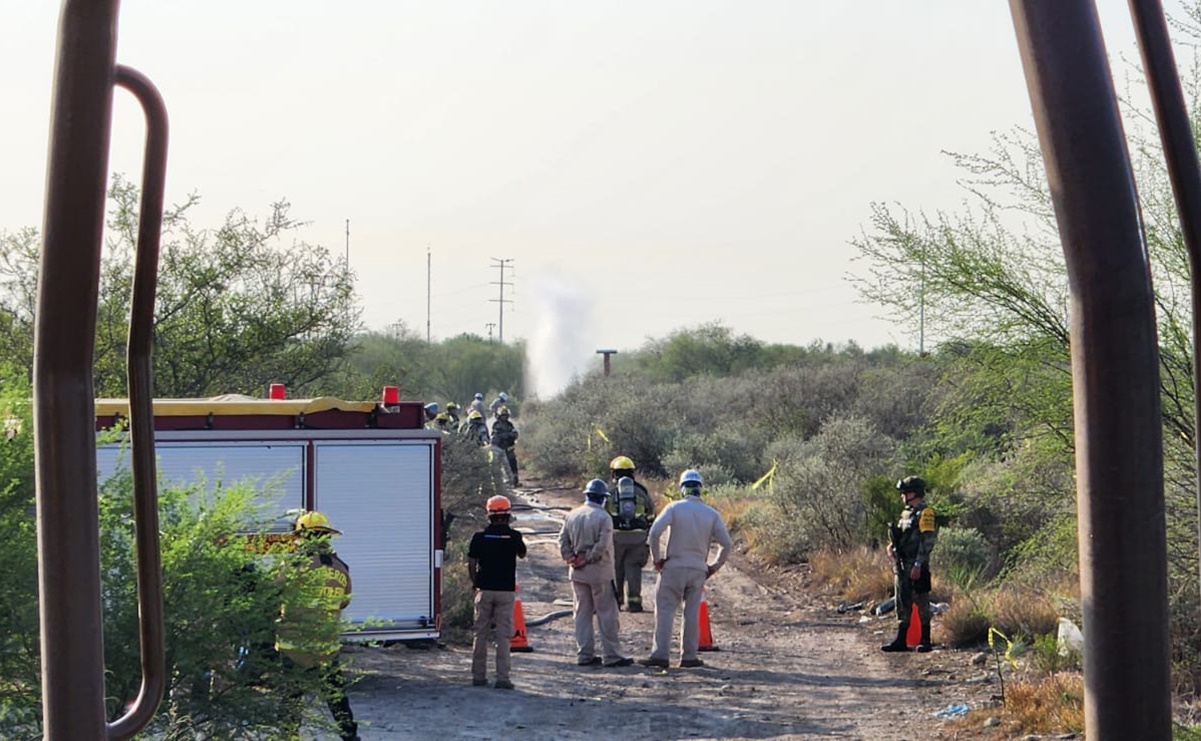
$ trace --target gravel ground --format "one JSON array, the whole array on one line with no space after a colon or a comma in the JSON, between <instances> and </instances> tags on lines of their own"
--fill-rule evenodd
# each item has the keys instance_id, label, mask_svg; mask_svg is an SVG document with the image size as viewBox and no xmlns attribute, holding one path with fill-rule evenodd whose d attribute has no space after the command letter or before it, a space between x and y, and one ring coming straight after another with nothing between
<instances>
[{"instance_id":1,"label":"gravel ground","mask_svg":"<svg viewBox=\"0 0 1201 741\"><path fill-rule=\"evenodd\" d=\"M842 613L804 590L800 571L763 571L738 556L708 583L707 596L713 636L719 650L702 654L707 666L697 669L576 667L570 616L527 628L532 652L513 654L513 691L471 687L469 646L453 644L419 649L403 646L346 648L358 680L351 693L364 740L437 739L797 739L820 738L898 740L982 738L999 730L985 732L978 719L968 723L936 719L935 712L961 702L979 710L993 704L995 691L988 668L972 664L973 653L939 649L929 654L883 654L877 648L892 637L895 622L854 612ZM581 500L574 490L521 490L515 499L531 504L514 525L526 531L531 556L519 565L520 596L527 622L570 607L571 593L555 539L563 513ZM622 614L621 638L625 654L638 658L650 654L654 613ZM654 572L647 569L643 601L653 606Z\"/></svg>"}]
</instances>

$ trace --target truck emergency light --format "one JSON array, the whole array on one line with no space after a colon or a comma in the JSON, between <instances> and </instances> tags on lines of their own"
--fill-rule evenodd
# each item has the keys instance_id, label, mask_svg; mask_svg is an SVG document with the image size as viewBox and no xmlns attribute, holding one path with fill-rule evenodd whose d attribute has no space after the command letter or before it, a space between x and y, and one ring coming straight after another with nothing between
<instances>
[{"instance_id":1,"label":"truck emergency light","mask_svg":"<svg viewBox=\"0 0 1201 741\"><path fill-rule=\"evenodd\" d=\"M398 386L393 386L384 386L382 390L382 402L384 406L391 406L398 405L400 402L400 390Z\"/></svg>"},{"instance_id":2,"label":"truck emergency light","mask_svg":"<svg viewBox=\"0 0 1201 741\"><path fill-rule=\"evenodd\" d=\"M286 397L286 389L284 384L280 383L271 383L269 387L269 398L273 400L284 400Z\"/></svg>"}]
</instances>

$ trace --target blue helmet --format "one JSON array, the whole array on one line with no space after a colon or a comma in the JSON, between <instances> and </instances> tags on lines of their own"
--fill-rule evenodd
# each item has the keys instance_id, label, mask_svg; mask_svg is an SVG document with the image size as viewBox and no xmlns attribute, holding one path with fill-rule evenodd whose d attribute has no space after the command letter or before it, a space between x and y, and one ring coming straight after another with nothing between
<instances>
[{"instance_id":1,"label":"blue helmet","mask_svg":"<svg viewBox=\"0 0 1201 741\"><path fill-rule=\"evenodd\" d=\"M681 490L686 494L690 494L699 495L703 485L703 478L697 469L688 469L682 473L679 482Z\"/></svg>"},{"instance_id":2,"label":"blue helmet","mask_svg":"<svg viewBox=\"0 0 1201 741\"><path fill-rule=\"evenodd\" d=\"M508 398L508 396L506 392L502 391L498 394L499 399L503 402L507 402Z\"/></svg>"},{"instance_id":3,"label":"blue helmet","mask_svg":"<svg viewBox=\"0 0 1201 741\"><path fill-rule=\"evenodd\" d=\"M588 482L584 490L584 494L588 500L597 503L603 503L605 499L609 496L609 490L604 480L598 478L594 478Z\"/></svg>"},{"instance_id":4,"label":"blue helmet","mask_svg":"<svg viewBox=\"0 0 1201 741\"><path fill-rule=\"evenodd\" d=\"M484 397L484 396L482 392L478 392L474 394L474 399L483 401Z\"/></svg>"},{"instance_id":5,"label":"blue helmet","mask_svg":"<svg viewBox=\"0 0 1201 741\"><path fill-rule=\"evenodd\" d=\"M440 409L440 405L436 402L430 402L424 406L425 411L431 415L435 415L439 413Z\"/></svg>"}]
</instances>

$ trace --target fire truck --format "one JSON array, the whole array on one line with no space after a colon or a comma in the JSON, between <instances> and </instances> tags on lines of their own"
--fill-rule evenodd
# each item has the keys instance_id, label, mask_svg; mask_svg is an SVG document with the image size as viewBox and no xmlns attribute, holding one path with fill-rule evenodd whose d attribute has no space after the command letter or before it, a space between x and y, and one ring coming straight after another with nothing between
<instances>
[{"instance_id":1,"label":"fire truck","mask_svg":"<svg viewBox=\"0 0 1201 741\"><path fill-rule=\"evenodd\" d=\"M272 384L268 399L233 394L199 399L160 399L153 401L155 448L160 486L252 484L265 516L275 518L278 532L287 532L297 510L317 509L325 513L342 533L334 547L351 568L353 599L343 614L353 628L344 635L350 641L432 639L440 635L442 547L440 491L440 432L425 429L422 402L400 402L397 387L385 387L382 402L349 402L333 398L287 399L281 385ZM128 413L128 399L97 399L96 431L118 428ZM103 482L118 470L127 447L119 441L103 443L97 450L98 479Z\"/></svg>"}]
</instances>

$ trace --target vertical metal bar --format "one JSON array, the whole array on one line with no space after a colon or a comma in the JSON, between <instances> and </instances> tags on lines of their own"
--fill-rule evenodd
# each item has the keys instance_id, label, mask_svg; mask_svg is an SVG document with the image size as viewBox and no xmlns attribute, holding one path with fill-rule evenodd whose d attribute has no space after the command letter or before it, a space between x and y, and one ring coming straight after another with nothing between
<instances>
[{"instance_id":1,"label":"vertical metal bar","mask_svg":"<svg viewBox=\"0 0 1201 741\"><path fill-rule=\"evenodd\" d=\"M1196 144L1180 83L1162 4L1157 0L1132 0L1129 4L1147 77L1189 261L1192 286L1192 333L1194 390L1201 386L1201 355L1196 351L1201 345L1201 293L1197 283L1201 275L1201 168L1198 163ZM1201 418L1201 394L1194 392L1194 480L1201 490ZM1197 505L1201 513L1201 495Z\"/></svg>"},{"instance_id":2,"label":"vertical metal bar","mask_svg":"<svg viewBox=\"0 0 1201 741\"><path fill-rule=\"evenodd\" d=\"M1171 739L1165 524L1157 340L1149 269L1135 186L1095 6L1088 0L1009 0L1069 273L1078 493L1080 565L1085 644L1085 717L1089 739Z\"/></svg>"},{"instance_id":3,"label":"vertical metal bar","mask_svg":"<svg viewBox=\"0 0 1201 741\"><path fill-rule=\"evenodd\" d=\"M165 671L164 627L154 431L152 357L155 301L162 218L164 205L168 129L166 109L158 90L144 75L127 67L117 66L117 83L134 94L144 109L147 129L127 354L135 532L136 538L140 649L142 680L139 693L132 707L122 717L107 726L108 739L129 739L150 722L163 696L166 682Z\"/></svg>"},{"instance_id":4,"label":"vertical metal bar","mask_svg":"<svg viewBox=\"0 0 1201 741\"><path fill-rule=\"evenodd\" d=\"M48 161L42 247L34 338L34 407L44 732L46 741L69 741L104 738L105 722L93 377L93 358L115 66L117 0L65 0L60 18Z\"/></svg>"}]
</instances>

